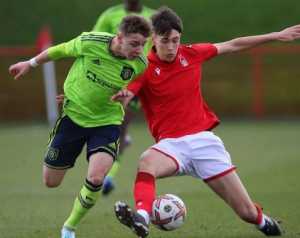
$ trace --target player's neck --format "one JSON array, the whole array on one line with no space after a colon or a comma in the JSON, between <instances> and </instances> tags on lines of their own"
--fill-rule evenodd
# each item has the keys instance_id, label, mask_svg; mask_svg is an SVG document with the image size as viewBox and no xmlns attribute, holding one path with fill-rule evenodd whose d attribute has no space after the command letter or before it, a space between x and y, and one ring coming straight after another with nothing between
<instances>
[{"instance_id":1,"label":"player's neck","mask_svg":"<svg viewBox=\"0 0 300 238\"><path fill-rule=\"evenodd\" d=\"M109 49L112 55L116 57L124 58L126 57L122 54L121 47L121 46L117 37L116 35L112 40L110 44Z\"/></svg>"}]
</instances>

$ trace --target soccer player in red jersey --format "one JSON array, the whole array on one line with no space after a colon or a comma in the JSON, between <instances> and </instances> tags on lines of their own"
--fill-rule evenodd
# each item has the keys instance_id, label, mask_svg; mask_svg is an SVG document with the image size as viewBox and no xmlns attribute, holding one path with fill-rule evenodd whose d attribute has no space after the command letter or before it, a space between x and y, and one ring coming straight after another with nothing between
<instances>
[{"instance_id":1,"label":"soccer player in red jersey","mask_svg":"<svg viewBox=\"0 0 300 238\"><path fill-rule=\"evenodd\" d=\"M218 117L211 111L202 97L201 88L201 64L218 55L242 50L271 41L290 41L300 38L300 24L277 32L261 35L237 38L226 42L214 44L206 43L186 45L180 45L182 26L181 19L170 8L161 8L152 18L154 47L148 56L149 64L144 74L127 86L127 88L114 95L112 99L122 101L125 106L134 95L139 96L151 133L157 142L143 153L139 162L134 189L135 207L135 212L124 202L116 202L115 207L115 213L120 222L130 228L140 237L146 237L149 232L149 224L152 208L152 204L155 198L155 179L177 175L189 175L204 180L210 188L231 207L238 216L246 222L256 225L259 230L268 236L280 236L282 232L276 220L264 214L261 208L252 201L235 170L229 154L226 150L221 139L211 131L220 123Z\"/></svg>"}]
</instances>

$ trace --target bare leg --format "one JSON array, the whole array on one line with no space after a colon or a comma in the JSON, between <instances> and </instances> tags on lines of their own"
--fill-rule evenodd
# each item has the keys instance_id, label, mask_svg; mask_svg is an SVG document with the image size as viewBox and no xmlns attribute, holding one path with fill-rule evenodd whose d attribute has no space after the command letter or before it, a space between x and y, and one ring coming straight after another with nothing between
<instances>
[{"instance_id":1,"label":"bare leg","mask_svg":"<svg viewBox=\"0 0 300 238\"><path fill-rule=\"evenodd\" d=\"M254 204L250 198L246 190L235 171L222 177L212 180L207 183L213 191L217 193L236 213L240 218L247 222L255 224L257 219L258 213L256 208Z\"/></svg>"},{"instance_id":2,"label":"bare leg","mask_svg":"<svg viewBox=\"0 0 300 238\"><path fill-rule=\"evenodd\" d=\"M177 170L177 165L175 161L170 157L156 150L152 149L149 149L143 153L139 162L138 168L138 172L145 172L151 174L156 178L160 178L167 177L171 176L175 174Z\"/></svg>"},{"instance_id":3,"label":"bare leg","mask_svg":"<svg viewBox=\"0 0 300 238\"><path fill-rule=\"evenodd\" d=\"M44 165L43 168L43 181L46 186L50 188L56 187L60 185L67 171L67 169L62 170L54 169L48 167Z\"/></svg>"},{"instance_id":4,"label":"bare leg","mask_svg":"<svg viewBox=\"0 0 300 238\"><path fill-rule=\"evenodd\" d=\"M133 115L131 111L128 107L125 113L124 121L120 127L120 136L119 140L120 142L118 159L114 162L112 167L104 180L103 185L102 194L105 195L109 195L113 190L115 188L114 179L119 170L121 163L122 155L125 149L130 145L130 141L128 141L128 127L131 121Z\"/></svg>"},{"instance_id":5,"label":"bare leg","mask_svg":"<svg viewBox=\"0 0 300 238\"><path fill-rule=\"evenodd\" d=\"M259 230L267 236L282 236L282 231L280 226L276 220L262 213L262 211L260 207L254 205L241 181L235 171L224 176L208 182L208 185L233 209L240 218L249 223L255 224Z\"/></svg>"},{"instance_id":6,"label":"bare leg","mask_svg":"<svg viewBox=\"0 0 300 238\"><path fill-rule=\"evenodd\" d=\"M106 153L100 152L92 155L91 156L89 160L89 165L87 175L87 179L91 182L96 185L101 185L104 178L104 176L107 174L113 163L113 159L111 155L110 155Z\"/></svg>"}]
</instances>

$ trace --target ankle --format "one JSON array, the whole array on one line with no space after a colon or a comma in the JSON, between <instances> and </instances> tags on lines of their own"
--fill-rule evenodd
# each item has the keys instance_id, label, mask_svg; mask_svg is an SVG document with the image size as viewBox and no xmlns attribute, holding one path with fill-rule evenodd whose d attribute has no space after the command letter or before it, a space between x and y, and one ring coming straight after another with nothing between
<instances>
[{"instance_id":1,"label":"ankle","mask_svg":"<svg viewBox=\"0 0 300 238\"><path fill-rule=\"evenodd\" d=\"M149 214L146 210L142 209L139 209L138 208L137 213L142 216L145 220L148 225L150 222L150 218Z\"/></svg>"},{"instance_id":2,"label":"ankle","mask_svg":"<svg viewBox=\"0 0 300 238\"><path fill-rule=\"evenodd\" d=\"M266 218L267 220L268 218L269 217L264 214L262 214L262 218L260 224L257 225L258 228L261 229L265 226L266 222Z\"/></svg>"}]
</instances>

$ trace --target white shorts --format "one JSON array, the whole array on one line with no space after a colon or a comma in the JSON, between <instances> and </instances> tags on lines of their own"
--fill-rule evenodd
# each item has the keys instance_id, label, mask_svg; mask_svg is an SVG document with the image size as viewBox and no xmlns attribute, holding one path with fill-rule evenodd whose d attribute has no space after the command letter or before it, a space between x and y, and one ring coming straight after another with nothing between
<instances>
[{"instance_id":1,"label":"white shorts","mask_svg":"<svg viewBox=\"0 0 300 238\"><path fill-rule=\"evenodd\" d=\"M177 138L171 138L163 139L150 148L160 152L174 160L176 162L178 170L176 175L190 175L208 181L227 174L236 169L232 164L229 153L227 152L221 139L212 132L208 131L202 132Z\"/></svg>"}]
</instances>

